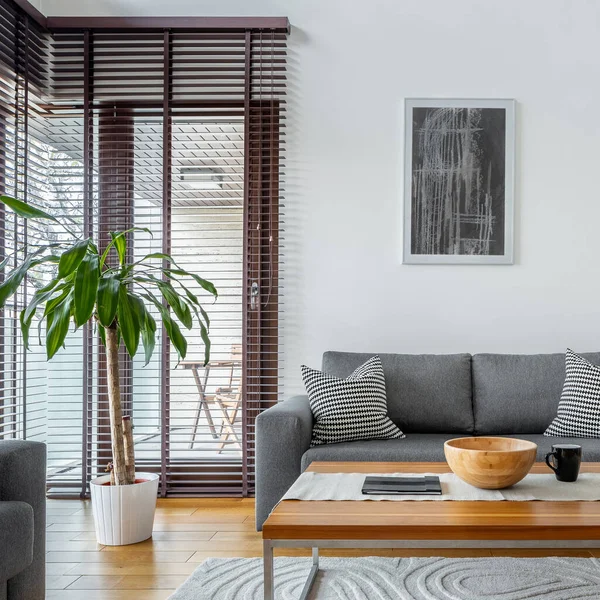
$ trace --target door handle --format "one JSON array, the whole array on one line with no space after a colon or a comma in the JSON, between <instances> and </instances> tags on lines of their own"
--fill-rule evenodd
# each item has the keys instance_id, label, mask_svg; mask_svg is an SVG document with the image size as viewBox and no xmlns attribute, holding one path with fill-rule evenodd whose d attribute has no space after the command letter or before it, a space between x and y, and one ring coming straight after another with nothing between
<instances>
[{"instance_id":1,"label":"door handle","mask_svg":"<svg viewBox=\"0 0 600 600\"><path fill-rule=\"evenodd\" d=\"M258 305L259 291L259 286L257 282L252 282L251 287L250 300L250 304L251 310L256 310Z\"/></svg>"}]
</instances>

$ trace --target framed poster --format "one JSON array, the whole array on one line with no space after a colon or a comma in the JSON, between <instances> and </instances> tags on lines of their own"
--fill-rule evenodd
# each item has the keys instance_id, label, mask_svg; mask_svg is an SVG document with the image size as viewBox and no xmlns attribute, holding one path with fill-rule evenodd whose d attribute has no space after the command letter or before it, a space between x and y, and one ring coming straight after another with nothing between
<instances>
[{"instance_id":1,"label":"framed poster","mask_svg":"<svg viewBox=\"0 0 600 600\"><path fill-rule=\"evenodd\" d=\"M404 237L403 262L407 264L513 264L513 250L515 155L515 100L467 99L405 99Z\"/></svg>"}]
</instances>

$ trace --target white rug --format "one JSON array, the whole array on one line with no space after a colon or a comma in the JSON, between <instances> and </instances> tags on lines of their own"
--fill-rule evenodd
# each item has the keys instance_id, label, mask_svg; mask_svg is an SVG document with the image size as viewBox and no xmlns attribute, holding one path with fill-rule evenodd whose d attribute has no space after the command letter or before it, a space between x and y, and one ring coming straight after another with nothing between
<instances>
[{"instance_id":1,"label":"white rug","mask_svg":"<svg viewBox=\"0 0 600 600\"><path fill-rule=\"evenodd\" d=\"M600 473L585 473L580 475L576 483L566 483L557 481L554 474L528 474L522 481L511 487L501 490L483 490L467 484L452 473L439 474L443 495L365 495L360 492L367 474L355 473L324 473L306 472L300 475L281 500L300 500L313 501L322 500L379 501L383 500L398 501L500 501L504 500L513 501L600 501ZM416 476L419 474L399 473L390 473L389 476Z\"/></svg>"},{"instance_id":2,"label":"white rug","mask_svg":"<svg viewBox=\"0 0 600 600\"><path fill-rule=\"evenodd\" d=\"M320 571L311 596L312 600L590 600L600 600L600 563L598 559L578 558L553 558L531 559L496 558L453 559L439 558L322 558ZM207 559L170 598L174 600L263 600L262 559ZM276 600L297 600L311 565L310 558L275 558Z\"/></svg>"}]
</instances>

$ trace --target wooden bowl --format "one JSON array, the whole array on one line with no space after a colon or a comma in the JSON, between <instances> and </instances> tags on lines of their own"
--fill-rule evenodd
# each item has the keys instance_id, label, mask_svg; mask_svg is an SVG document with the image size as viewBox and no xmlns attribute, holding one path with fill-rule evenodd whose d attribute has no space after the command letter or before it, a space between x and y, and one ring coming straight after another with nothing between
<instances>
[{"instance_id":1,"label":"wooden bowl","mask_svg":"<svg viewBox=\"0 0 600 600\"><path fill-rule=\"evenodd\" d=\"M446 441L444 445L445 457L450 468L459 478L473 486L484 489L502 489L513 485L522 480L530 470L535 461L537 448L535 443L518 439L498 437L466 437Z\"/></svg>"}]
</instances>

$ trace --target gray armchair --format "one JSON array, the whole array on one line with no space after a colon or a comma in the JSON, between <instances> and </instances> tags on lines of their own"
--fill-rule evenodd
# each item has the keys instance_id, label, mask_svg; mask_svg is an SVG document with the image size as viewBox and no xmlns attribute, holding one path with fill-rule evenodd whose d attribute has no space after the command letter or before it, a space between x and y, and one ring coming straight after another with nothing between
<instances>
[{"instance_id":1,"label":"gray armchair","mask_svg":"<svg viewBox=\"0 0 600 600\"><path fill-rule=\"evenodd\" d=\"M45 541L46 519L46 447L43 443L15 440L0 441L0 600L45 600Z\"/></svg>"}]
</instances>

